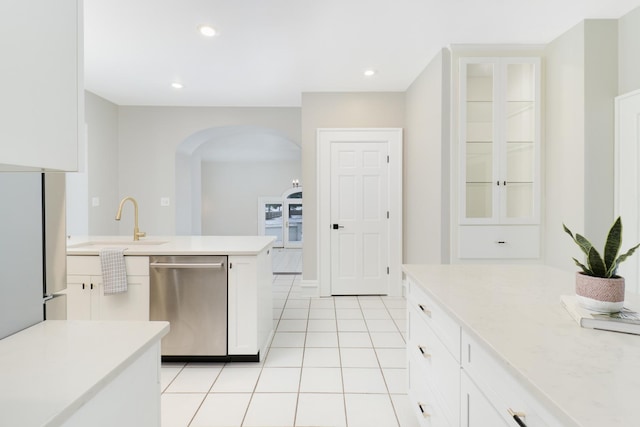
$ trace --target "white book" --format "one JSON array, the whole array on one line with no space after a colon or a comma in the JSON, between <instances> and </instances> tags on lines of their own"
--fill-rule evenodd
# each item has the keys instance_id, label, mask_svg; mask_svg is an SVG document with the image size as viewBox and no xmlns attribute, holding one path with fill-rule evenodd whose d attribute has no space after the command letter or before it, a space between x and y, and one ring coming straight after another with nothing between
<instances>
[{"instance_id":1,"label":"white book","mask_svg":"<svg viewBox=\"0 0 640 427\"><path fill-rule=\"evenodd\" d=\"M563 306L579 325L583 327L604 330L640 335L640 313L625 307L618 313L613 313L609 314L596 312L588 310L579 305L578 301L575 295L561 295L561 302Z\"/></svg>"}]
</instances>

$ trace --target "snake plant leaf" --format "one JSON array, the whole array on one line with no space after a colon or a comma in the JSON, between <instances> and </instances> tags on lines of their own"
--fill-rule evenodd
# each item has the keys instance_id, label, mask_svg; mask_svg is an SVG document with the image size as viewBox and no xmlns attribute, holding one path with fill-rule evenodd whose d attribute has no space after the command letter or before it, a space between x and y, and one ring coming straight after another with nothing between
<instances>
[{"instance_id":1,"label":"snake plant leaf","mask_svg":"<svg viewBox=\"0 0 640 427\"><path fill-rule=\"evenodd\" d=\"M624 261L635 252L638 247L640 247L640 243L630 249L624 254L619 257L615 260L614 265L611 266L606 274L610 274L606 277L611 277L615 275L616 275L618 265Z\"/></svg>"},{"instance_id":2,"label":"snake plant leaf","mask_svg":"<svg viewBox=\"0 0 640 427\"><path fill-rule=\"evenodd\" d=\"M604 261L608 272L613 268L621 246L622 234L622 226L621 219L622 218L618 217L612 226L608 234L604 250Z\"/></svg>"},{"instance_id":3,"label":"snake plant leaf","mask_svg":"<svg viewBox=\"0 0 640 427\"><path fill-rule=\"evenodd\" d=\"M589 251L589 250L592 246L590 242L585 238L582 236L578 235L574 236L570 229L563 223L563 226L564 230L573 240L581 249L585 254L586 255L588 255Z\"/></svg>"},{"instance_id":4,"label":"snake plant leaf","mask_svg":"<svg viewBox=\"0 0 640 427\"><path fill-rule=\"evenodd\" d=\"M606 277L607 271L604 261L601 256L595 248L591 247L588 254L587 259L589 268L594 276L599 277Z\"/></svg>"},{"instance_id":5,"label":"snake plant leaf","mask_svg":"<svg viewBox=\"0 0 640 427\"><path fill-rule=\"evenodd\" d=\"M581 268L585 274L590 275L590 276L593 275L591 271L583 264L576 259L577 258L572 258L576 265L580 267L582 267Z\"/></svg>"},{"instance_id":6,"label":"snake plant leaf","mask_svg":"<svg viewBox=\"0 0 640 427\"><path fill-rule=\"evenodd\" d=\"M585 254L588 256L592 248L595 249L588 239L587 239L583 236L579 234L576 234L575 241Z\"/></svg>"}]
</instances>

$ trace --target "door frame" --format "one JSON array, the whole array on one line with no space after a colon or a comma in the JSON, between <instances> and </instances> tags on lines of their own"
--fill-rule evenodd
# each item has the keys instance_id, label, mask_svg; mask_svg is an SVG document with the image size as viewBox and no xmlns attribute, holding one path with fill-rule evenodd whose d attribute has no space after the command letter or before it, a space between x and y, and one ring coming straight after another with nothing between
<instances>
[{"instance_id":1,"label":"door frame","mask_svg":"<svg viewBox=\"0 0 640 427\"><path fill-rule=\"evenodd\" d=\"M330 212L331 204L331 142L387 142L390 160L388 174L389 214L389 232L388 249L389 277L388 296L402 296L402 219L403 215L402 182L402 171L403 157L401 128L325 128L317 130L317 180L318 274L319 290L320 296L331 296L331 219Z\"/></svg>"},{"instance_id":2,"label":"door frame","mask_svg":"<svg viewBox=\"0 0 640 427\"><path fill-rule=\"evenodd\" d=\"M622 238L625 245L629 246L636 243L640 235L640 224L637 220L640 209L640 202L634 198L624 197L629 194L637 194L640 190L640 173L637 168L640 163L640 148L634 143L626 143L628 135L624 126L630 114L635 114L634 110L629 111L626 104L637 102L640 98L640 90L635 90L618 96L614 99L615 105L615 116L614 163L614 217L621 216L625 220ZM634 292L640 292L640 285L636 282L640 276L640 261L635 257L631 257L624 263L620 265L619 273L626 278L627 290ZM636 114L636 120L634 124L638 127L640 120ZM640 129L636 128L636 137ZM636 219L635 223L629 220L632 219Z\"/></svg>"}]
</instances>

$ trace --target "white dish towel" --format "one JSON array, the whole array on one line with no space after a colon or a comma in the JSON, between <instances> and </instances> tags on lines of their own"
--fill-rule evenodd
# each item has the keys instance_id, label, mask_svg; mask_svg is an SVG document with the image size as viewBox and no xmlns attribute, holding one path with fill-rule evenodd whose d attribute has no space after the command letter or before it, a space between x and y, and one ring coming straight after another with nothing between
<instances>
[{"instance_id":1,"label":"white dish towel","mask_svg":"<svg viewBox=\"0 0 640 427\"><path fill-rule=\"evenodd\" d=\"M104 294L114 294L128 291L126 269L124 255L125 248L102 248L99 253L103 278Z\"/></svg>"}]
</instances>

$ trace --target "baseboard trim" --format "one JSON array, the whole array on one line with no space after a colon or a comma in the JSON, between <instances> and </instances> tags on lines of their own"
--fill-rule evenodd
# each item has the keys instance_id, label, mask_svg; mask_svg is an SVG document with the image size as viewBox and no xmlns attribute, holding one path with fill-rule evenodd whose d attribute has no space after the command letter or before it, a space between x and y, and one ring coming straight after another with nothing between
<instances>
[{"instance_id":1,"label":"baseboard trim","mask_svg":"<svg viewBox=\"0 0 640 427\"><path fill-rule=\"evenodd\" d=\"M318 288L319 286L318 280L305 280L303 279L300 283L300 287L305 288Z\"/></svg>"}]
</instances>

